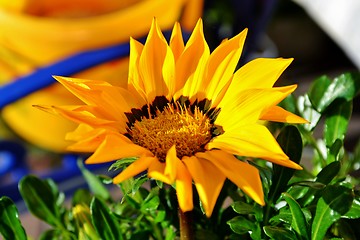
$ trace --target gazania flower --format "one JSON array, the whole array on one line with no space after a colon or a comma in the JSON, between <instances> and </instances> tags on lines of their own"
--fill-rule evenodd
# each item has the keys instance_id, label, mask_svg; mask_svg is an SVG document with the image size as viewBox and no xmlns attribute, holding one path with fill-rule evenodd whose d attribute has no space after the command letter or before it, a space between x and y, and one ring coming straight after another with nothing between
<instances>
[{"instance_id":1,"label":"gazania flower","mask_svg":"<svg viewBox=\"0 0 360 240\"><path fill-rule=\"evenodd\" d=\"M86 104L81 106L43 107L48 111L53 111L79 123L79 128L67 135L67 139L76 141L68 150L93 153L85 162L89 164L106 162L129 157L138 157L135 161L112 180L116 184L147 170L148 177L175 185L180 208L184 211L193 210L192 183L194 182L207 217L211 215L218 196L226 178L230 180L258 203L264 205L263 192L258 170L253 166L235 157L236 155L267 160L273 163L296 169L302 168L290 160L267 129L260 120L275 121L291 123L305 123L305 120L277 106L278 103L295 90L296 86L273 87L274 83L287 66L291 63L292 59L258 59L248 63L234 73L246 35L246 30L231 39L223 41L211 54L204 38L201 19L197 24L185 47L179 23L174 25L169 45L154 20L144 45L131 38L130 66L127 89L116 87L104 82L61 77L55 78Z\"/></svg>"}]
</instances>

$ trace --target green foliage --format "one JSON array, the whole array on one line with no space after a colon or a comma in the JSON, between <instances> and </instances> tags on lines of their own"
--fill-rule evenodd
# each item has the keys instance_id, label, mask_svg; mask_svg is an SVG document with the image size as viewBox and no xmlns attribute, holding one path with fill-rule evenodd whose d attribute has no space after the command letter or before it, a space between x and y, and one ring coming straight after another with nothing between
<instances>
[{"instance_id":1,"label":"green foliage","mask_svg":"<svg viewBox=\"0 0 360 240\"><path fill-rule=\"evenodd\" d=\"M359 93L360 85L360 73L348 73L340 75L333 80L325 76L315 79L308 92L298 98L288 97L280 105L290 111L300 115L309 121L309 124L284 126L277 124L270 126L273 132L280 132L277 139L284 152L294 161L303 165L304 170L298 171L274 165L270 172L264 167L258 167L262 174L265 193L267 204L263 209L263 214L247 225L247 221L253 220L253 210L256 205L246 202L242 199L232 204L233 209L237 214L228 223L236 234L246 239L314 239L356 239L360 236L356 226L360 217L360 193L354 190L359 183L358 179L352 176L351 172L359 169L360 155L360 141L356 146L353 153L346 150L344 144L352 110L352 100ZM303 149L313 150L313 157L305 159L302 155ZM251 234L256 229L252 226L260 226L262 231L260 238L255 237ZM316 138L314 132L319 133L318 129L323 129L323 135Z\"/></svg>"},{"instance_id":2,"label":"green foliage","mask_svg":"<svg viewBox=\"0 0 360 240\"><path fill-rule=\"evenodd\" d=\"M25 240L27 239L25 231L21 224L21 223L18 218L18 213L17 209L15 205L11 199L7 197L1 197L0 200L0 232L6 240L7 239L21 240Z\"/></svg>"},{"instance_id":3,"label":"green foliage","mask_svg":"<svg viewBox=\"0 0 360 240\"><path fill-rule=\"evenodd\" d=\"M360 74L348 73L332 79L324 76L315 80L308 91L303 96L286 98L280 105L284 108L301 116L308 120L309 124L292 125L279 123L269 126L276 135L278 143L291 160L302 165L304 169L299 171L276 165L267 165L256 159L250 163L259 169L262 180L266 205L261 207L248 197L229 181L225 181L211 218L204 217L196 190L194 194L194 208L192 212L194 236L198 239L277 239L305 240L336 239L359 239L360 207L359 180L352 173L360 168L360 140L352 151L348 151L344 145L352 110L352 100L360 91ZM175 189L158 181L149 181L146 174L126 180L117 186L112 184L112 179L104 176L96 176L84 167L80 160L78 165L90 189L79 189L72 195L71 206L64 204L65 196L50 179L40 179L34 176L26 176L19 183L19 190L28 209L34 216L49 224L51 228L41 234L40 239L87 239L91 240L110 239L175 239L179 234L179 225L178 208ZM15 204L8 197L0 197L0 232L5 239L29 239L21 224ZM121 170L137 159L129 158L116 161L110 169Z\"/></svg>"}]
</instances>

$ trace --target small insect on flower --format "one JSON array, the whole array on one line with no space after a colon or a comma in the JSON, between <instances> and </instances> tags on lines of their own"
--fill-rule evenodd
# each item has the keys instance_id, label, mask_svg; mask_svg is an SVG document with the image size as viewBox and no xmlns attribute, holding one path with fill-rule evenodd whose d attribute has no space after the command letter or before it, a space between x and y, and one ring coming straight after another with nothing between
<instances>
[{"instance_id":1,"label":"small insect on flower","mask_svg":"<svg viewBox=\"0 0 360 240\"><path fill-rule=\"evenodd\" d=\"M182 212L193 210L192 186L194 182L207 217L211 216L215 204L226 177L258 203L264 205L263 191L258 170L250 164L235 157L260 158L284 166L296 169L303 169L291 160L282 150L272 135L260 120L294 123L308 122L276 105L296 89L296 85L281 87L273 87L274 83L293 59L257 59L252 61L235 71L243 46L247 31L245 30L231 39L225 40L211 53L204 38L202 20L199 20L188 41L184 44L180 25L175 23L169 43L166 41L154 18L148 37L144 45L134 39L130 39L130 63L127 89L113 86L106 82L62 77L54 77L85 104L78 106L65 106L39 107L59 114L80 124L75 131L67 134L66 138L76 142L68 148L72 151L93 153L85 162L89 164L113 161L136 156L136 160L112 180L116 184L147 170L148 177L176 186L178 202Z\"/></svg>"}]
</instances>

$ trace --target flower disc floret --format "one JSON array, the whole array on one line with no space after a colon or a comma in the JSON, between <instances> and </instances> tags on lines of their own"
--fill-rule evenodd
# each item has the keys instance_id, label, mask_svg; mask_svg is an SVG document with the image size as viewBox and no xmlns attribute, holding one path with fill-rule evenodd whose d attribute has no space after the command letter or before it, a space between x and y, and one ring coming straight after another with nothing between
<instances>
[{"instance_id":1,"label":"flower disc floret","mask_svg":"<svg viewBox=\"0 0 360 240\"><path fill-rule=\"evenodd\" d=\"M189 109L177 108L170 105L163 110L164 111L157 110L155 118L144 118L140 121L136 121L131 128L131 136L133 142L151 151L160 161L164 162L168 151L175 144L177 151L177 157L181 159L184 156L192 156L197 152L201 152L206 143L210 141L212 135L211 132L212 125L209 118L200 110L196 107L193 114Z\"/></svg>"}]
</instances>

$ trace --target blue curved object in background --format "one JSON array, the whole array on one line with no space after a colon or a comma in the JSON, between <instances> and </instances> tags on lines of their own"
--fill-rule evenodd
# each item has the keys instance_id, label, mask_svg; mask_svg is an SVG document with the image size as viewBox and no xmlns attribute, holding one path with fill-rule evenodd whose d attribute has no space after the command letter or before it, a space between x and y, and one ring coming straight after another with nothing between
<instances>
[{"instance_id":1,"label":"blue curved object in background","mask_svg":"<svg viewBox=\"0 0 360 240\"><path fill-rule=\"evenodd\" d=\"M123 57L128 56L129 52L129 43L125 43L109 47L84 52L77 54L48 66L41 68L30 74L10 82L8 84L0 86L0 109L13 102L31 93L48 86L54 83L55 81L52 76L56 75L63 76L70 76L83 70L90 68L99 64Z\"/></svg>"}]
</instances>

